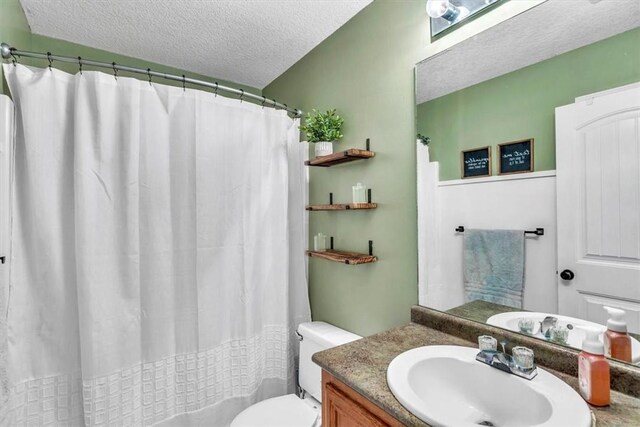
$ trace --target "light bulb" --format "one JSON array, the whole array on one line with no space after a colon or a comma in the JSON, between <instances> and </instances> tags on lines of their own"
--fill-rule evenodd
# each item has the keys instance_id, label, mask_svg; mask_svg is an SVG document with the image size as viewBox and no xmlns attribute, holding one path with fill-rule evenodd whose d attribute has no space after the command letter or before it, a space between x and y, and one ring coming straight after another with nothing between
<instances>
[{"instance_id":1,"label":"light bulb","mask_svg":"<svg viewBox=\"0 0 640 427\"><path fill-rule=\"evenodd\" d=\"M426 10L429 16L433 18L438 18L442 17L449 7L449 0L428 0L426 6Z\"/></svg>"},{"instance_id":2,"label":"light bulb","mask_svg":"<svg viewBox=\"0 0 640 427\"><path fill-rule=\"evenodd\" d=\"M426 5L426 9L428 14L431 18L442 18L452 23L457 20L461 13L461 9L451 4L449 0L428 0Z\"/></svg>"}]
</instances>

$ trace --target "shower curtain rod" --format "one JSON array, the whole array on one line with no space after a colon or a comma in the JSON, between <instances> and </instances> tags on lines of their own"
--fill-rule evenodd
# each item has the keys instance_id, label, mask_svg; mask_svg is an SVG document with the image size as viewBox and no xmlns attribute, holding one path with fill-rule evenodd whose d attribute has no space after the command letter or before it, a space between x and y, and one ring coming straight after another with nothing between
<instances>
[{"instance_id":1,"label":"shower curtain rod","mask_svg":"<svg viewBox=\"0 0 640 427\"><path fill-rule=\"evenodd\" d=\"M239 96L240 101L249 99L254 101L264 107L268 107L276 109L282 109L287 111L297 118L302 116L303 112L296 108L289 107L272 99L246 92L242 89L233 88L220 85L217 82L213 83L186 77L158 72L150 69L145 69L116 64L115 62L109 63L83 59L80 57L75 58L66 56L54 55L49 52L45 53L41 53L18 50L5 43L0 43L0 50L2 58L6 59L18 57L25 57L48 60L50 65L54 61L70 63L77 63L82 71L82 66L85 65L96 67L112 69L116 74L118 70L145 75L149 77L150 82L152 77L158 77L174 81L207 87L214 89L216 94L220 91Z\"/></svg>"}]
</instances>

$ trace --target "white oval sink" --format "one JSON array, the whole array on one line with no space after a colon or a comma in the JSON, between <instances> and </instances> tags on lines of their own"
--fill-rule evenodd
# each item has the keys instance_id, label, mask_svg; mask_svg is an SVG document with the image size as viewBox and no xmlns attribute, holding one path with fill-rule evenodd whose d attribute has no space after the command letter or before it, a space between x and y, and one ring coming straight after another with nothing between
<instances>
[{"instance_id":1,"label":"white oval sink","mask_svg":"<svg viewBox=\"0 0 640 427\"><path fill-rule=\"evenodd\" d=\"M433 426L497 426L523 427L528 426L559 426L591 427L591 413L585 401L570 387L557 377L538 367L538 374L533 380L527 380L491 367L475 360L478 349L458 346L428 346L413 349L398 355L390 364L387 371L387 381L390 389L401 404L420 419Z\"/></svg>"},{"instance_id":2,"label":"white oval sink","mask_svg":"<svg viewBox=\"0 0 640 427\"><path fill-rule=\"evenodd\" d=\"M600 324L572 317L546 313L532 312L505 312L490 317L486 322L487 324L518 332L520 332L518 324L519 320L525 318L529 318L534 320L535 324L533 332L530 336L546 340L543 334L540 333L540 323L545 317L549 316L556 317L559 325L565 326L568 324L574 325L573 329L569 331L569 336L566 345L576 349L581 349L583 340L585 337L585 333L574 326L580 326L598 329L602 333L606 332L606 327ZM637 364L640 362L640 342L631 336L632 350L632 363Z\"/></svg>"}]
</instances>

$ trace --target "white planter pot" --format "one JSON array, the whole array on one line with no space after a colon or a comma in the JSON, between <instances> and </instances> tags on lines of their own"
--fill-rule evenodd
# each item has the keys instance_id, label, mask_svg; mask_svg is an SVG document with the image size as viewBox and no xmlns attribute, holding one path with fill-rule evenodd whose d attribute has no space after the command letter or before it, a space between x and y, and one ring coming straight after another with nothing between
<instances>
[{"instance_id":1,"label":"white planter pot","mask_svg":"<svg viewBox=\"0 0 640 427\"><path fill-rule=\"evenodd\" d=\"M328 155L333 154L333 142L327 141L321 141L315 143L315 156L318 157L324 156Z\"/></svg>"}]
</instances>

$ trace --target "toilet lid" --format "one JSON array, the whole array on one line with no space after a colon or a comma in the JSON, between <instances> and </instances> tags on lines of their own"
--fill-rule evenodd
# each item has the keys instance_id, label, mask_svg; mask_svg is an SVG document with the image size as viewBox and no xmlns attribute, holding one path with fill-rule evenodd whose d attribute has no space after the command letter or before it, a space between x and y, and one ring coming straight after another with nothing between
<instances>
[{"instance_id":1,"label":"toilet lid","mask_svg":"<svg viewBox=\"0 0 640 427\"><path fill-rule=\"evenodd\" d=\"M290 394L284 396L268 399L260 402L246 409L237 416L231 424L231 427L313 427L319 415L319 410L313 408L307 403L294 394Z\"/></svg>"}]
</instances>

